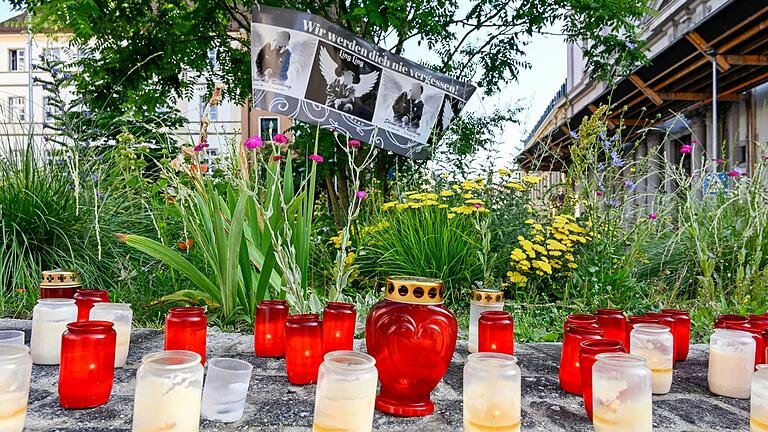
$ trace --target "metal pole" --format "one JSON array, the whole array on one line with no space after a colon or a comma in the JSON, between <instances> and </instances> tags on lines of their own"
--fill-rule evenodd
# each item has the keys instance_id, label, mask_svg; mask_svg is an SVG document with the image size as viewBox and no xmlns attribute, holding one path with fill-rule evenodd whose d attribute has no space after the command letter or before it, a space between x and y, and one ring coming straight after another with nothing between
<instances>
[{"instance_id":1,"label":"metal pole","mask_svg":"<svg viewBox=\"0 0 768 432\"><path fill-rule=\"evenodd\" d=\"M718 141L717 132L718 128L717 109L717 72L716 51L712 49L711 53L712 73L712 153L712 159L714 162L714 171L717 172L718 148Z\"/></svg>"},{"instance_id":2,"label":"metal pole","mask_svg":"<svg viewBox=\"0 0 768 432\"><path fill-rule=\"evenodd\" d=\"M27 10L28 18L27 16L28 35L27 58L28 80L28 104L29 124L30 134L33 134L34 120L33 86L32 57L32 51L33 43L31 13L29 7Z\"/></svg>"}]
</instances>

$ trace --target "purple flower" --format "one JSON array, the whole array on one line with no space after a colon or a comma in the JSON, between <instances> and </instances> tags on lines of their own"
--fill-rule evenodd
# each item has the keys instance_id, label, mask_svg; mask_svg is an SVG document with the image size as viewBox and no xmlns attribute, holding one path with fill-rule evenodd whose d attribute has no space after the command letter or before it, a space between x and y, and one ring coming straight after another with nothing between
<instances>
[{"instance_id":1,"label":"purple flower","mask_svg":"<svg viewBox=\"0 0 768 432\"><path fill-rule=\"evenodd\" d=\"M616 203L615 199L608 199L605 201L607 205L611 207L616 207L617 205L617 201Z\"/></svg>"},{"instance_id":2,"label":"purple flower","mask_svg":"<svg viewBox=\"0 0 768 432\"><path fill-rule=\"evenodd\" d=\"M680 148L680 153L686 154L691 153L692 149L692 146L690 145L682 145Z\"/></svg>"},{"instance_id":3,"label":"purple flower","mask_svg":"<svg viewBox=\"0 0 768 432\"><path fill-rule=\"evenodd\" d=\"M604 163L600 163L599 165L598 163L597 170L599 172L601 172L605 170L605 165Z\"/></svg>"},{"instance_id":4,"label":"purple flower","mask_svg":"<svg viewBox=\"0 0 768 432\"><path fill-rule=\"evenodd\" d=\"M288 137L283 134L277 134L273 137L273 141L279 144L284 144L288 142Z\"/></svg>"},{"instance_id":5,"label":"purple flower","mask_svg":"<svg viewBox=\"0 0 768 432\"><path fill-rule=\"evenodd\" d=\"M356 192L356 197L362 200L362 199L366 198L367 194L367 192L363 190L360 190Z\"/></svg>"},{"instance_id":6,"label":"purple flower","mask_svg":"<svg viewBox=\"0 0 768 432\"><path fill-rule=\"evenodd\" d=\"M648 215L648 219L653 220L657 219L657 215L655 213L651 213L649 214Z\"/></svg>"},{"instance_id":7,"label":"purple flower","mask_svg":"<svg viewBox=\"0 0 768 432\"><path fill-rule=\"evenodd\" d=\"M726 174L730 177L738 177L742 174L741 173L735 170L731 171L730 171Z\"/></svg>"},{"instance_id":8,"label":"purple flower","mask_svg":"<svg viewBox=\"0 0 768 432\"><path fill-rule=\"evenodd\" d=\"M604 196L604 192L600 191L597 191L595 192L596 196L600 197Z\"/></svg>"},{"instance_id":9,"label":"purple flower","mask_svg":"<svg viewBox=\"0 0 768 432\"><path fill-rule=\"evenodd\" d=\"M482 208L482 204L478 203L475 203L474 205L474 209L475 208L477 209Z\"/></svg>"},{"instance_id":10,"label":"purple flower","mask_svg":"<svg viewBox=\"0 0 768 432\"><path fill-rule=\"evenodd\" d=\"M205 142L201 142L194 146L193 150L196 152L200 152L204 149L210 146L209 145L209 144Z\"/></svg>"},{"instance_id":11,"label":"purple flower","mask_svg":"<svg viewBox=\"0 0 768 432\"><path fill-rule=\"evenodd\" d=\"M725 162L723 159L718 158L717 160L716 158L716 162L717 164L721 164Z\"/></svg>"},{"instance_id":12,"label":"purple flower","mask_svg":"<svg viewBox=\"0 0 768 432\"><path fill-rule=\"evenodd\" d=\"M324 162L324 158L322 156L315 154L313 154L308 157L308 158L313 161L317 163L321 163Z\"/></svg>"},{"instance_id":13,"label":"purple flower","mask_svg":"<svg viewBox=\"0 0 768 432\"><path fill-rule=\"evenodd\" d=\"M638 46L636 44L631 41L627 40L623 42L625 43L625 45L630 49L634 49Z\"/></svg>"},{"instance_id":14,"label":"purple flower","mask_svg":"<svg viewBox=\"0 0 768 432\"><path fill-rule=\"evenodd\" d=\"M349 147L351 147L355 148L360 147L361 144L359 140L357 140L353 139L348 142Z\"/></svg>"},{"instance_id":15,"label":"purple flower","mask_svg":"<svg viewBox=\"0 0 768 432\"><path fill-rule=\"evenodd\" d=\"M576 140L580 139L579 138L578 133L574 131L570 131L569 133L572 138Z\"/></svg>"},{"instance_id":16,"label":"purple flower","mask_svg":"<svg viewBox=\"0 0 768 432\"><path fill-rule=\"evenodd\" d=\"M97 190L96 189L95 194L97 198L101 198L103 194L102 193L101 191Z\"/></svg>"},{"instance_id":17,"label":"purple flower","mask_svg":"<svg viewBox=\"0 0 768 432\"><path fill-rule=\"evenodd\" d=\"M254 150L255 149L263 146L263 141L261 137L255 135L250 137L245 141L244 146L246 148L250 150Z\"/></svg>"},{"instance_id":18,"label":"purple flower","mask_svg":"<svg viewBox=\"0 0 768 432\"><path fill-rule=\"evenodd\" d=\"M280 155L273 155L272 158L273 161L278 161L282 160L282 156Z\"/></svg>"},{"instance_id":19,"label":"purple flower","mask_svg":"<svg viewBox=\"0 0 768 432\"><path fill-rule=\"evenodd\" d=\"M627 179L626 181L625 179L624 185L629 188L633 191L635 191L637 187L637 185L629 179Z\"/></svg>"},{"instance_id":20,"label":"purple flower","mask_svg":"<svg viewBox=\"0 0 768 432\"><path fill-rule=\"evenodd\" d=\"M623 160L621 160L621 159L616 151L612 151L611 154L612 162L612 166L617 167L622 167L624 164Z\"/></svg>"},{"instance_id":21,"label":"purple flower","mask_svg":"<svg viewBox=\"0 0 768 432\"><path fill-rule=\"evenodd\" d=\"M95 183L99 181L99 176L95 174L93 175L92 176L92 181Z\"/></svg>"}]
</instances>

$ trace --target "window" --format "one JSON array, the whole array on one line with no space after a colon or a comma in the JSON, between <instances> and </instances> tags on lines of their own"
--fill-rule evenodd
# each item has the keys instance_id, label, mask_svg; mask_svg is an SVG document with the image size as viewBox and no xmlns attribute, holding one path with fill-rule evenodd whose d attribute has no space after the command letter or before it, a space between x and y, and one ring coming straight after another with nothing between
<instances>
[{"instance_id":1,"label":"window","mask_svg":"<svg viewBox=\"0 0 768 432\"><path fill-rule=\"evenodd\" d=\"M44 49L44 55L46 59L46 60L53 61L57 61L61 60L61 49L59 48L48 48Z\"/></svg>"},{"instance_id":2,"label":"window","mask_svg":"<svg viewBox=\"0 0 768 432\"><path fill-rule=\"evenodd\" d=\"M265 141L271 141L275 134L280 133L279 126L279 119L276 117L259 117L259 136Z\"/></svg>"},{"instance_id":3,"label":"window","mask_svg":"<svg viewBox=\"0 0 768 432\"><path fill-rule=\"evenodd\" d=\"M44 122L51 122L55 120L53 117L60 112L57 106L53 104L50 97L43 97L44 118Z\"/></svg>"},{"instance_id":4,"label":"window","mask_svg":"<svg viewBox=\"0 0 768 432\"><path fill-rule=\"evenodd\" d=\"M218 69L219 67L217 59L217 50L215 49L211 49L207 51L208 58L213 68L214 69Z\"/></svg>"},{"instance_id":5,"label":"window","mask_svg":"<svg viewBox=\"0 0 768 432\"><path fill-rule=\"evenodd\" d=\"M25 111L26 105L24 97L10 97L8 100L8 115L10 121L16 121L20 122L26 120Z\"/></svg>"},{"instance_id":6,"label":"window","mask_svg":"<svg viewBox=\"0 0 768 432\"><path fill-rule=\"evenodd\" d=\"M25 49L10 49L9 52L9 71L25 71L26 55Z\"/></svg>"}]
</instances>

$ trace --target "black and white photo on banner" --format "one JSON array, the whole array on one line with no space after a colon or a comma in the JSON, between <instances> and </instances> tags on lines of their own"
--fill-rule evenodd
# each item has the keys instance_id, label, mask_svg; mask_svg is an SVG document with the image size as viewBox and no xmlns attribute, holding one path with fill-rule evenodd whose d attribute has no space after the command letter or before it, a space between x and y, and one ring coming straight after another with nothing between
<instances>
[{"instance_id":1,"label":"black and white photo on banner","mask_svg":"<svg viewBox=\"0 0 768 432\"><path fill-rule=\"evenodd\" d=\"M304 33L264 24L254 24L252 28L252 53L253 81L263 87L269 88L274 91L301 98L303 95L316 43L316 39Z\"/></svg>"},{"instance_id":2,"label":"black and white photo on banner","mask_svg":"<svg viewBox=\"0 0 768 432\"><path fill-rule=\"evenodd\" d=\"M437 117L443 97L443 92L410 77L388 70L384 70L376 106L376 113L373 119L374 124L410 139L426 142Z\"/></svg>"}]
</instances>

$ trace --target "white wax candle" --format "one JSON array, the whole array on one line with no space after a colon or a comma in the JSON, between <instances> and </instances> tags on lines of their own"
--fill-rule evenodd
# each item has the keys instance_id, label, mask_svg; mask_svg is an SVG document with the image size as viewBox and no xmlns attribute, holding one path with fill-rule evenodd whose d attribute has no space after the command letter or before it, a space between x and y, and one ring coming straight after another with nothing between
<instances>
[{"instance_id":1,"label":"white wax candle","mask_svg":"<svg viewBox=\"0 0 768 432\"><path fill-rule=\"evenodd\" d=\"M633 345L631 348L631 353L642 357L646 359L647 365L651 371L652 391L653 394L665 394L670 391L673 379L673 367L674 361L671 355L671 352L663 353L660 350L639 348Z\"/></svg>"},{"instance_id":2,"label":"white wax candle","mask_svg":"<svg viewBox=\"0 0 768 432\"><path fill-rule=\"evenodd\" d=\"M347 431L362 432L370 432L372 428L377 378L372 377L372 379L349 381L329 381L321 383L318 387L316 397L315 416L313 422L313 432Z\"/></svg>"},{"instance_id":3,"label":"white wax candle","mask_svg":"<svg viewBox=\"0 0 768 432\"><path fill-rule=\"evenodd\" d=\"M742 399L746 399L750 397L751 382L754 368L754 352L750 351L734 352L725 352L714 350L710 350L709 357L708 380L710 392L723 396Z\"/></svg>"},{"instance_id":4,"label":"white wax candle","mask_svg":"<svg viewBox=\"0 0 768 432\"><path fill-rule=\"evenodd\" d=\"M652 432L652 399L649 395L626 401L620 399L621 395L629 388L629 384L624 380L602 379L596 376L593 381L593 424L596 432Z\"/></svg>"},{"instance_id":5,"label":"white wax candle","mask_svg":"<svg viewBox=\"0 0 768 432\"><path fill-rule=\"evenodd\" d=\"M27 396L26 392L8 392L4 393L0 393L0 432L22 432L24 425L27 408Z\"/></svg>"},{"instance_id":6,"label":"white wax candle","mask_svg":"<svg viewBox=\"0 0 768 432\"><path fill-rule=\"evenodd\" d=\"M30 350L33 361L33 363L41 365L58 365L60 362L60 356L62 335L67 329L67 325L70 321L52 321L33 320L30 345Z\"/></svg>"},{"instance_id":7,"label":"white wax candle","mask_svg":"<svg viewBox=\"0 0 768 432\"><path fill-rule=\"evenodd\" d=\"M148 376L137 382L134 405L132 432L199 432L201 397L201 389L185 386L183 381Z\"/></svg>"},{"instance_id":8,"label":"white wax candle","mask_svg":"<svg viewBox=\"0 0 768 432\"><path fill-rule=\"evenodd\" d=\"M520 430L520 416L521 412L520 389L519 383L501 386L496 383L490 383L486 381L465 387L464 406L464 432L483 432L487 431L516 432Z\"/></svg>"},{"instance_id":9,"label":"white wax candle","mask_svg":"<svg viewBox=\"0 0 768 432\"><path fill-rule=\"evenodd\" d=\"M124 367L126 363L129 350L131 331L131 324L119 324L115 323L114 328L117 334L116 342L115 367L118 368Z\"/></svg>"}]
</instances>

